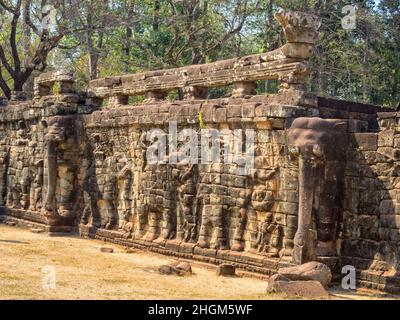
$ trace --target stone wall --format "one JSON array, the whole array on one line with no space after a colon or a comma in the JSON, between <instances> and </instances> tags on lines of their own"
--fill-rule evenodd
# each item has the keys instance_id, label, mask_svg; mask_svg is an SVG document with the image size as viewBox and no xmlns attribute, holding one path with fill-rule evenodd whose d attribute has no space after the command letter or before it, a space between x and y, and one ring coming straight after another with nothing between
<instances>
[{"instance_id":1,"label":"stone wall","mask_svg":"<svg viewBox=\"0 0 400 320\"><path fill-rule=\"evenodd\" d=\"M379 132L376 112L368 111L369 106L352 104L319 98L315 106L287 105L276 104L277 96L253 96L238 98L150 103L93 111L88 99L83 99L76 94L61 95L47 96L35 101L13 102L3 109L0 117L2 138L2 193L3 213L7 215L9 221L29 221L47 225L48 232L69 232L80 228L82 235L104 239L131 246L145 247L154 251L195 258L210 262L230 261L253 271L271 273L279 266L290 264L293 251L293 240L298 229L299 187L299 159L291 150L288 134L295 118L329 119L344 120L340 133L345 138L341 148L342 154L340 172L328 171L322 177L324 183L317 186L313 212L323 211L324 204L334 207L335 226L328 227L336 252L316 256L338 272L340 265L351 264L362 270L368 270L361 275L367 277L396 269L396 252L389 250L397 231L395 216L385 213L394 213L396 167L387 155L395 159L396 154L393 124L397 118L386 119L391 113L379 113ZM146 149L151 143L144 138L149 129L159 128L167 132L169 121L177 121L178 133L184 128L192 128L200 133L199 112L206 128L231 129L254 129L256 150L254 168L249 175L236 175L237 166L222 163L210 165L146 165ZM49 192L49 143L57 140L57 168L54 204L46 203ZM335 191L322 190L326 184L333 185L332 179L340 179ZM376 277L375 281L363 279L365 285L382 282L383 277ZM330 203L326 195L334 194L334 203ZM385 187L389 180L393 190ZM331 148L339 148L336 142ZM280 100L289 99L281 95Z\"/></svg>"},{"instance_id":2,"label":"stone wall","mask_svg":"<svg viewBox=\"0 0 400 320\"><path fill-rule=\"evenodd\" d=\"M369 132L355 133L351 138L351 143L349 147L345 183L347 192L344 200L343 215L343 223L341 252L343 265L347 264L355 266L359 270L365 270L359 274L362 284L368 287L391 290L398 285L399 249L399 225L398 220L399 208L399 166L400 154L398 141L399 133L399 118L398 114L388 112L386 113L378 113L379 132Z\"/></svg>"},{"instance_id":3,"label":"stone wall","mask_svg":"<svg viewBox=\"0 0 400 320\"><path fill-rule=\"evenodd\" d=\"M27 100L18 92L0 110L0 217L5 223L42 227L51 234L67 234L79 231L81 235L171 255L214 263L228 262L251 271L272 275L279 267L315 260L324 261L337 274L344 265L355 265L360 285L390 291L399 291L398 271L399 209L399 116L374 106L316 97L306 91L307 60L314 42L318 21L311 16L290 13L277 15L285 29L289 45L270 53L186 68L101 79L92 82L88 92L75 93L72 73L61 71L46 73L35 80L35 99ZM218 135L219 160L209 163L174 163L171 158L180 157L184 141L177 142L177 150L168 153L165 162L151 163L148 156L154 145L148 135L154 129L164 130L169 147L173 144L175 123L178 134L190 129L197 134L195 146L201 151L201 136L213 129L229 133L230 141ZM277 79L281 81L280 93L272 95L254 95L255 79ZM229 98L206 99L207 87L233 84L234 89ZM227 162L228 148L233 149L239 135L243 150ZM255 162L245 172L240 158L250 151ZM169 101L166 94L174 89L185 93L183 100ZM129 104L129 96L144 94L146 99L142 104ZM254 132L254 143L248 146L244 143ZM101 104L106 97L109 101L107 108Z\"/></svg>"}]
</instances>

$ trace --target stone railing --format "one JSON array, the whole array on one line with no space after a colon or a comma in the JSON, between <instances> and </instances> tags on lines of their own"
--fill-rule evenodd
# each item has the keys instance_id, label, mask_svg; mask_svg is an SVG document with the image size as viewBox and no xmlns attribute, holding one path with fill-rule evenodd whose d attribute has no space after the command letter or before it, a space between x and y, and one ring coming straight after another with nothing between
<instances>
[{"instance_id":1,"label":"stone railing","mask_svg":"<svg viewBox=\"0 0 400 320\"><path fill-rule=\"evenodd\" d=\"M74 77L72 72L64 70L58 70L41 74L39 77L35 78L34 93L35 97L40 97L47 96L55 94L65 94L74 93L74 86L75 82Z\"/></svg>"},{"instance_id":2,"label":"stone railing","mask_svg":"<svg viewBox=\"0 0 400 320\"><path fill-rule=\"evenodd\" d=\"M281 89L292 89L304 91L310 70L307 61L313 52L315 43L318 38L318 31L320 24L320 19L312 15L295 12L281 12L276 14L276 18L283 27L287 40L286 44L280 48L271 52L226 60L205 64L166 70L152 71L134 74L97 79L90 82L89 93L93 96L101 99L109 98L112 105L127 105L129 96L144 95L147 102L165 99L168 93L177 90L182 90L186 99L202 99L206 97L208 88L225 86L233 84L234 88L232 96L242 96L254 94L256 85L254 81L263 80L281 80Z\"/></svg>"}]
</instances>

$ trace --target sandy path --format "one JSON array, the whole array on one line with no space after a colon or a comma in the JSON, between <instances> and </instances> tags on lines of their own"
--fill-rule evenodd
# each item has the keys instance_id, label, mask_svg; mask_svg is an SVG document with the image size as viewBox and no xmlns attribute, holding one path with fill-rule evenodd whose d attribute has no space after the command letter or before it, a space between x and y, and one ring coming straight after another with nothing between
<instances>
[{"instance_id":1,"label":"sandy path","mask_svg":"<svg viewBox=\"0 0 400 320\"><path fill-rule=\"evenodd\" d=\"M161 275L156 272L158 266L173 261L167 257L137 250L133 253L125 253L124 248L107 244L114 248L114 253L105 253L99 252L103 242L76 238L66 238L48 237L43 234L36 234L26 230L0 225L0 299L7 299L267 299L272 297L265 294L266 282L262 280L250 278L231 278L217 277L214 270L193 266L194 275L186 277L169 276ZM49 265L55 267L56 273L56 290L42 290L42 268Z\"/></svg>"},{"instance_id":2,"label":"sandy path","mask_svg":"<svg viewBox=\"0 0 400 320\"><path fill-rule=\"evenodd\" d=\"M232 300L243 299L285 299L284 295L266 294L266 281L261 279L246 277L216 277L214 266L205 267L196 263L192 266L194 274L186 277L168 276L157 273L158 266L174 261L166 256L136 250L132 253L126 253L123 247L108 244L105 246L114 248L114 253L101 253L100 248L105 245L99 241L81 239L77 237L49 237L44 234L33 233L28 230L21 229L0 224L0 299L161 299L228 299ZM44 266L51 266L55 268L56 274L56 289L43 289L42 281L45 276L42 272ZM370 299L377 298L361 292L357 294L332 289L332 299Z\"/></svg>"}]
</instances>

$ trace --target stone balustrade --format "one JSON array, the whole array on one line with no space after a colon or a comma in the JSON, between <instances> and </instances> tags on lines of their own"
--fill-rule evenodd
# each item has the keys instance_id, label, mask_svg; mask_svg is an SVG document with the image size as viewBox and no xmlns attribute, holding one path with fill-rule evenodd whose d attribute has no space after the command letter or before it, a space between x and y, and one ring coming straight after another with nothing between
<instances>
[{"instance_id":1,"label":"stone balustrade","mask_svg":"<svg viewBox=\"0 0 400 320\"><path fill-rule=\"evenodd\" d=\"M232 96L237 97L255 94L255 81L262 80L281 80L281 89L292 89L305 91L310 70L307 61L312 54L316 42L318 38L319 18L312 15L295 12L281 12L276 14L276 18L283 27L288 42L279 49L270 52L204 64L165 70L151 71L141 73L110 77L92 80L89 87L89 94L100 99L110 98L112 105L126 105L129 96L144 95L148 103L164 99L170 91L183 90L186 99L205 99L208 88L227 86L233 84L234 88Z\"/></svg>"}]
</instances>

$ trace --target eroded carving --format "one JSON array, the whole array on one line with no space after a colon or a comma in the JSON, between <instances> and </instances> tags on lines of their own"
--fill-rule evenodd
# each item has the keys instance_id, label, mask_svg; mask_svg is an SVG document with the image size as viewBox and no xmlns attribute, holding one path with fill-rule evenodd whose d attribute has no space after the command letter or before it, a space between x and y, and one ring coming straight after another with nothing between
<instances>
[{"instance_id":1,"label":"eroded carving","mask_svg":"<svg viewBox=\"0 0 400 320\"><path fill-rule=\"evenodd\" d=\"M67 218L71 218L75 217L74 208L77 194L76 185L76 179L79 150L77 138L75 119L73 116L56 116L49 119L48 124L48 131L45 137L46 141L47 149L48 186L45 204L46 215L53 217L61 216Z\"/></svg>"},{"instance_id":2,"label":"eroded carving","mask_svg":"<svg viewBox=\"0 0 400 320\"><path fill-rule=\"evenodd\" d=\"M344 142L341 133L346 127L346 123L342 120L314 118L297 118L288 131L288 141L291 154L299 159L299 196L298 229L294 238L293 261L298 264L314 260L317 254L314 242L318 239L318 254L331 256L336 254L334 241L336 234L335 228L337 221L339 172L344 169L340 166L340 159L342 155ZM316 211L316 238L312 221L313 211L318 198L319 207Z\"/></svg>"}]
</instances>

